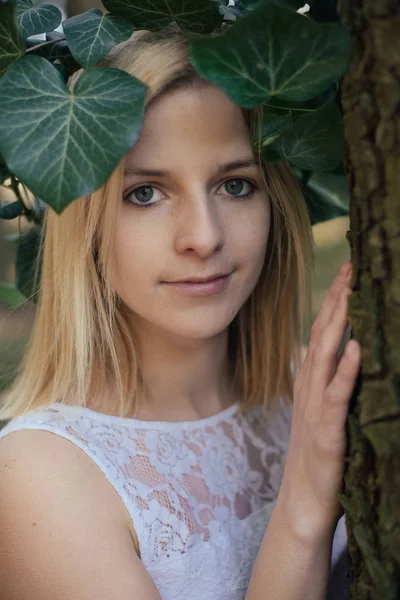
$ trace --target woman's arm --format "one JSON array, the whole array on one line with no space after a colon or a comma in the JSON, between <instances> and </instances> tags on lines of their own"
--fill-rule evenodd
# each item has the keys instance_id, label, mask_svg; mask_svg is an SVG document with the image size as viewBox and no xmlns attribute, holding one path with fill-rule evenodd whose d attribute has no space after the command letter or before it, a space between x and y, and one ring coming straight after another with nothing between
<instances>
[{"instance_id":1,"label":"woman's arm","mask_svg":"<svg viewBox=\"0 0 400 600\"><path fill-rule=\"evenodd\" d=\"M345 263L331 287L330 291L312 328L310 342L306 356L294 382L294 399L289 444L280 491L257 557L245 600L326 600L327 596L334 533L338 522L343 513L337 494L342 489L346 444L346 423L349 402L360 367L361 355L359 344L354 340L348 341L341 357L337 356L347 325L347 300L350 293L351 264Z\"/></svg>"},{"instance_id":2,"label":"woman's arm","mask_svg":"<svg viewBox=\"0 0 400 600\"><path fill-rule=\"evenodd\" d=\"M326 530L319 535L314 532L311 536L303 531L292 522L288 512L278 498L265 534L254 566L245 600L326 600L331 561L332 545L335 527Z\"/></svg>"},{"instance_id":3,"label":"woman's arm","mask_svg":"<svg viewBox=\"0 0 400 600\"><path fill-rule=\"evenodd\" d=\"M6 600L162 600L155 584L137 555L119 499L100 471L83 452L69 441L45 431L25 430L8 433L0 442L0 598Z\"/></svg>"}]
</instances>

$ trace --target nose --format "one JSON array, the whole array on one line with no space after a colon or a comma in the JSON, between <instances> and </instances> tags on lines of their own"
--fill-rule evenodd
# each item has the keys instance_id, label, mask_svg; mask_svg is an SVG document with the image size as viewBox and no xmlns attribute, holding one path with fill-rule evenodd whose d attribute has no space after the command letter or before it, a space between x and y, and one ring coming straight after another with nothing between
<instances>
[{"instance_id":1,"label":"nose","mask_svg":"<svg viewBox=\"0 0 400 600\"><path fill-rule=\"evenodd\" d=\"M193 252L203 259L207 258L222 248L224 241L224 233L222 225L218 202L215 198L209 198L206 193L190 194L190 200L186 197L180 205L176 219L175 240L175 249L179 253Z\"/></svg>"}]
</instances>

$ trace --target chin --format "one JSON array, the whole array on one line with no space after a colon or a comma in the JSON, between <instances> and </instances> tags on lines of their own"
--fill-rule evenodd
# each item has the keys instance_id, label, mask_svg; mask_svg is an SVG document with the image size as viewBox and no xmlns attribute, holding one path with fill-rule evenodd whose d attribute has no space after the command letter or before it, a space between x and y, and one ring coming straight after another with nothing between
<instances>
[{"instance_id":1,"label":"chin","mask_svg":"<svg viewBox=\"0 0 400 600\"><path fill-rule=\"evenodd\" d=\"M240 309L241 303L234 302L226 302L219 305L215 304L213 306L177 307L168 307L169 309L165 310L165 306L160 306L160 310L156 310L155 306L151 306L151 310L140 312L131 310L139 328L141 322L144 326L144 332L150 333L152 331L157 335L161 335L165 338L171 335L171 339L203 340L212 338L221 334L227 329L238 313Z\"/></svg>"},{"instance_id":2,"label":"chin","mask_svg":"<svg viewBox=\"0 0 400 600\"><path fill-rule=\"evenodd\" d=\"M168 333L173 336L189 340L206 340L220 335L228 328L235 316L234 314L231 319L224 318L224 319L197 318L190 321L176 320L171 328L171 321L162 328L168 336Z\"/></svg>"}]
</instances>

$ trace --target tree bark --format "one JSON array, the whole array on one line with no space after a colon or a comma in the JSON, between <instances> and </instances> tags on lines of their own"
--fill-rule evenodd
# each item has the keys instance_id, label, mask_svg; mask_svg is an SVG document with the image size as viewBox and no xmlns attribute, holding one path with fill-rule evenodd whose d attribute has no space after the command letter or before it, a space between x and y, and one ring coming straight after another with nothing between
<instances>
[{"instance_id":1,"label":"tree bark","mask_svg":"<svg viewBox=\"0 0 400 600\"><path fill-rule=\"evenodd\" d=\"M351 34L351 55L349 69L341 84L341 101L345 126L346 150L345 169L351 197L349 238L353 268L352 293L349 312L353 335L362 345L362 365L360 377L351 404L348 422L348 457L346 464L344 493L341 498L346 514L350 563L350 595L353 600L395 600L400 598L400 72L400 0L339 0L339 12L343 23L349 26Z\"/></svg>"}]
</instances>

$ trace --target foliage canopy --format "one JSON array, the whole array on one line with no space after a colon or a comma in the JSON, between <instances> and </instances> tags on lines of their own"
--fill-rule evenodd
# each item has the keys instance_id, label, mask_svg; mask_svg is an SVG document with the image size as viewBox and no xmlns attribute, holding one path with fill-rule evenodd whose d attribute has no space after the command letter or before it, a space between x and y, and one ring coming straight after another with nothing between
<instances>
[{"instance_id":1,"label":"foliage canopy","mask_svg":"<svg viewBox=\"0 0 400 600\"><path fill-rule=\"evenodd\" d=\"M46 204L60 214L69 203L101 187L139 137L143 121L146 86L140 81L120 69L95 67L113 46L126 40L139 29L159 30L174 22L188 36L191 63L200 75L221 87L233 102L243 107L265 107L261 139L254 139L255 148L261 148L264 160L268 162L287 160L302 183L312 224L348 213L348 199L342 164L344 149L343 125L338 96L339 81L348 67L349 35L347 28L339 23L335 8L322 0L309 0L310 10L306 15L297 12L304 3L300 0L237 0L233 6L222 0L103 0L107 14L96 8L62 22L63 33L56 31L62 19L60 11L53 5L33 6L32 0L0 0L0 184L13 190L15 201L0 204L0 218L9 219L23 216L33 223L32 230L18 238L16 293L12 294L9 286L0 285L0 299L13 305L24 297L36 297L33 281L40 229ZM85 71L72 93L67 87L68 78L82 66ZM20 192L25 185L36 198L31 207L27 206ZM37 34L45 34L45 40L36 39Z\"/></svg>"}]
</instances>

